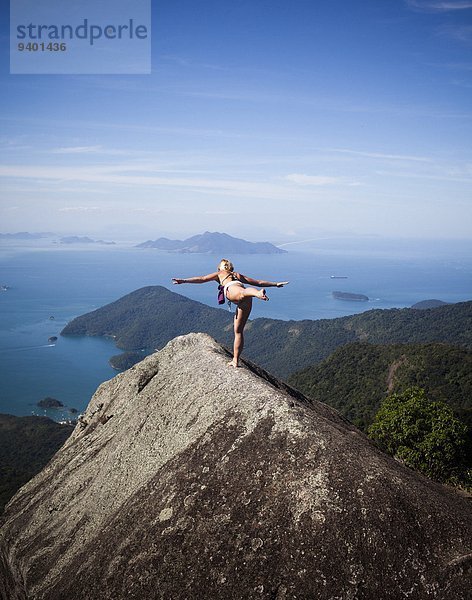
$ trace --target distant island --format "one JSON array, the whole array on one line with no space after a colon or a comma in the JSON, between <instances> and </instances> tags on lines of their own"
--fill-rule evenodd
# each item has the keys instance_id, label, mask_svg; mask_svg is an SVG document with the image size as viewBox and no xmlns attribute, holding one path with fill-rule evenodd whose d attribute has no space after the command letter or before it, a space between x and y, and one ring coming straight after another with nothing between
<instances>
[{"instance_id":1,"label":"distant island","mask_svg":"<svg viewBox=\"0 0 472 600\"><path fill-rule=\"evenodd\" d=\"M75 236L77 235L61 237L57 242L57 234L49 232L29 233L31 232L18 232L16 233L0 233L0 240L11 240L30 241L48 238L56 238L52 243L67 244L76 244L87 245L91 244L108 245L116 245L115 241L95 240L86 236Z\"/></svg>"},{"instance_id":2,"label":"distant island","mask_svg":"<svg viewBox=\"0 0 472 600\"><path fill-rule=\"evenodd\" d=\"M344 292L338 291L333 291L332 294L335 299L353 301L367 301L369 300L368 296L367 296L363 294Z\"/></svg>"},{"instance_id":3,"label":"distant island","mask_svg":"<svg viewBox=\"0 0 472 600\"><path fill-rule=\"evenodd\" d=\"M51 397L46 397L38 402L36 406L43 408L61 408L64 406L63 403L56 399Z\"/></svg>"},{"instance_id":4,"label":"distant island","mask_svg":"<svg viewBox=\"0 0 472 600\"><path fill-rule=\"evenodd\" d=\"M54 234L50 233L40 233L20 232L15 233L0 233L0 239L23 240L35 240L50 237Z\"/></svg>"},{"instance_id":5,"label":"distant island","mask_svg":"<svg viewBox=\"0 0 472 600\"><path fill-rule=\"evenodd\" d=\"M92 244L111 245L115 245L116 243L112 241L110 242L102 240L94 240L86 236L82 237L78 236L68 236L62 237L59 241L59 243L64 244Z\"/></svg>"},{"instance_id":6,"label":"distant island","mask_svg":"<svg viewBox=\"0 0 472 600\"><path fill-rule=\"evenodd\" d=\"M69 407L65 406L62 402L52 397L48 396L38 402L37 406L44 409L52 409L61 410L61 412L67 412L73 415L79 414L77 408Z\"/></svg>"},{"instance_id":7,"label":"distant island","mask_svg":"<svg viewBox=\"0 0 472 600\"><path fill-rule=\"evenodd\" d=\"M169 252L182 253L195 253L216 254L230 256L233 254L280 254L288 252L268 242L250 242L243 239L233 237L225 233L213 232L206 232L183 240L173 240L166 238L160 238L154 241L150 240L136 246L139 248L153 248Z\"/></svg>"}]
</instances>

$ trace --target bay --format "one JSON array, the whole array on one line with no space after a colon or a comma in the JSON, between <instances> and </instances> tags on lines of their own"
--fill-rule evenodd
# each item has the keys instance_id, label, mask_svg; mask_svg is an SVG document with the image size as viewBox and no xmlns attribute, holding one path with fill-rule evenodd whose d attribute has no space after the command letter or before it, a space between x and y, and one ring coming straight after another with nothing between
<instances>
[{"instance_id":1,"label":"bay","mask_svg":"<svg viewBox=\"0 0 472 600\"><path fill-rule=\"evenodd\" d=\"M216 284L172 286L171 278L206 274L215 270L220 257L210 255L170 254L148 249L138 249L129 244L101 247L61 247L45 242L41 245L2 243L0 250L0 283L10 288L0 293L0 351L1 365L0 412L18 415L45 414L56 420L71 419L70 408L83 411L98 385L117 374L108 364L110 356L119 353L112 340L84 337L60 337L60 330L73 318L111 302L136 289L149 285L163 285L173 291L217 308ZM435 298L448 302L466 301L472 297L472 255L468 244L430 245L417 247L392 241L390 245L375 243L350 243L348 248L333 240L317 240L286 246L291 251L282 255L243 255L231 257L237 270L252 277L273 280L290 280L290 285L281 289L269 289L269 303L255 302L252 318L263 317L288 320L334 318L376 308L406 307L424 299ZM371 299L367 303L336 300L331 296L334 290L365 294ZM65 405L65 410L39 409L36 402L46 397L56 398ZM59 338L53 344L47 340L53 336ZM332 274L346 279L332 279Z\"/></svg>"}]
</instances>

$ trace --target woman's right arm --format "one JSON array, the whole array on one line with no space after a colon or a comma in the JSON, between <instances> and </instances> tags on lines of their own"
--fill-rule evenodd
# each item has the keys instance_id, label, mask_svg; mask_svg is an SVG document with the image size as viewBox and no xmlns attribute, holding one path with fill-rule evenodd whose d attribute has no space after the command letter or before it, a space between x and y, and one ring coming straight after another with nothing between
<instances>
[{"instance_id":1,"label":"woman's right arm","mask_svg":"<svg viewBox=\"0 0 472 600\"><path fill-rule=\"evenodd\" d=\"M187 278L183 279L179 278L172 278L172 282L177 285L187 283L193 283L197 284L204 283L211 281L218 281L218 273L216 272L204 276Z\"/></svg>"}]
</instances>

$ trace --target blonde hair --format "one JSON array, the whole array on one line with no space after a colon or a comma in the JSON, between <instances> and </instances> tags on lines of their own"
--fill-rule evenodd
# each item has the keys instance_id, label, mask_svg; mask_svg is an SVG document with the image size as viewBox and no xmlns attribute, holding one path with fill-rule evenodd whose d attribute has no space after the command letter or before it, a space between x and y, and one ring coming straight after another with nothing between
<instances>
[{"instance_id":1,"label":"blonde hair","mask_svg":"<svg viewBox=\"0 0 472 600\"><path fill-rule=\"evenodd\" d=\"M227 259L222 259L219 264L218 266L218 270L223 270L232 272L234 269L234 267L232 263Z\"/></svg>"}]
</instances>

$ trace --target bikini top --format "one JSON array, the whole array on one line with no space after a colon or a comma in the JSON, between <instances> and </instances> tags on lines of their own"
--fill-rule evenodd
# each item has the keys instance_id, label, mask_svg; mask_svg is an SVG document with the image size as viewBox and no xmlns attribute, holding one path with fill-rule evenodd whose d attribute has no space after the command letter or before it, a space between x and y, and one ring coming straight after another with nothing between
<instances>
[{"instance_id":1,"label":"bikini top","mask_svg":"<svg viewBox=\"0 0 472 600\"><path fill-rule=\"evenodd\" d=\"M232 279L232 281L239 281L238 278L236 278L233 272L230 272L222 281L220 285L224 286L223 285L224 283L230 276Z\"/></svg>"}]
</instances>

